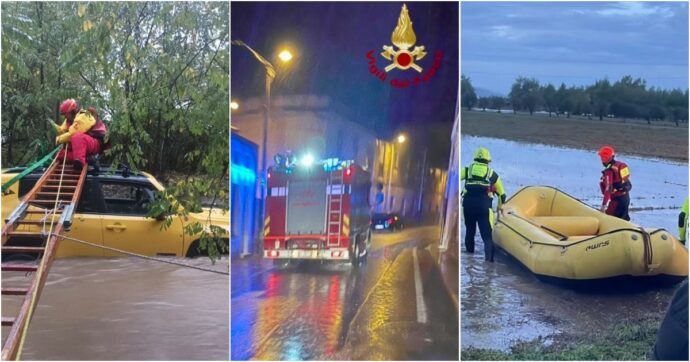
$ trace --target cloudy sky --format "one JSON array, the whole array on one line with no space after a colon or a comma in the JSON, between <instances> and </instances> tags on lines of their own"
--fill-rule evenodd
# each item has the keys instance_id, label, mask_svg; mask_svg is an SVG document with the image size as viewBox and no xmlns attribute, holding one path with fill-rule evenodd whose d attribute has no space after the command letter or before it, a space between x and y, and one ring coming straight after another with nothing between
<instances>
[{"instance_id":1,"label":"cloudy sky","mask_svg":"<svg viewBox=\"0 0 690 362\"><path fill-rule=\"evenodd\" d=\"M470 78L475 87L506 95L517 76L535 77L542 83L577 85L587 85L605 77L613 81L627 74L645 79L648 85L667 89L678 88L688 89L688 4L684 2L464 2L461 6L461 72Z\"/></svg>"}]
</instances>

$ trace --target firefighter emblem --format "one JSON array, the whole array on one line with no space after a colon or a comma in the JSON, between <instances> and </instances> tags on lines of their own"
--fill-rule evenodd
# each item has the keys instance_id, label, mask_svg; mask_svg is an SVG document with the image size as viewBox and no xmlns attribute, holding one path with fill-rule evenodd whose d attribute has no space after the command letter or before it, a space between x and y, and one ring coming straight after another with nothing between
<instances>
[{"instance_id":1,"label":"firefighter emblem","mask_svg":"<svg viewBox=\"0 0 690 362\"><path fill-rule=\"evenodd\" d=\"M391 41L395 46L384 45L381 55L388 60L393 61L393 63L385 67L385 71L388 72L396 68L403 70L411 68L421 73L423 69L414 62L423 58L426 54L424 46L415 46L412 51L408 50L414 46L416 42L416 38L409 15L407 7L404 3L397 24L392 34ZM395 50L394 46L398 48L399 50Z\"/></svg>"}]
</instances>

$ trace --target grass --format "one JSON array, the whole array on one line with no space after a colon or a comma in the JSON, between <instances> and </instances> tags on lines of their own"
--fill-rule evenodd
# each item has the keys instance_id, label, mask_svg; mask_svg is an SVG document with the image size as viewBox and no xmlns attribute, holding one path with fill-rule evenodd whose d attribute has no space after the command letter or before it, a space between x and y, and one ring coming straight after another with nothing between
<instances>
[{"instance_id":1,"label":"grass","mask_svg":"<svg viewBox=\"0 0 690 362\"><path fill-rule=\"evenodd\" d=\"M538 143L588 150L596 150L604 144L611 144L618 152L645 157L651 157L686 162L688 161L688 128L686 123L680 127L626 122L619 120L590 120L573 117L569 118L541 115L502 113L474 111L461 111L461 134L497 138L523 142Z\"/></svg>"},{"instance_id":2,"label":"grass","mask_svg":"<svg viewBox=\"0 0 690 362\"><path fill-rule=\"evenodd\" d=\"M566 336L559 336L554 344L547 346L543 346L543 340L538 340L518 343L512 347L510 353L491 349L469 348L461 350L461 360L647 360L655 341L660 320L653 318L647 318L615 325L606 331L600 331L589 336L578 337Z\"/></svg>"}]
</instances>

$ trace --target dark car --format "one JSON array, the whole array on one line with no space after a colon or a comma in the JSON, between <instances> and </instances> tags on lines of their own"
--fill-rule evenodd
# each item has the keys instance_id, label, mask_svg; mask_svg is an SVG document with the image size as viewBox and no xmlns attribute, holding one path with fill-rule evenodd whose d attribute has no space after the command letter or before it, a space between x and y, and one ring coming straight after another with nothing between
<instances>
[{"instance_id":1,"label":"dark car","mask_svg":"<svg viewBox=\"0 0 690 362\"><path fill-rule=\"evenodd\" d=\"M404 225L403 224L402 219L399 214L395 213L382 213L380 214L373 214L371 220L371 224L372 230L378 231L379 230L387 230L394 231L403 229Z\"/></svg>"}]
</instances>

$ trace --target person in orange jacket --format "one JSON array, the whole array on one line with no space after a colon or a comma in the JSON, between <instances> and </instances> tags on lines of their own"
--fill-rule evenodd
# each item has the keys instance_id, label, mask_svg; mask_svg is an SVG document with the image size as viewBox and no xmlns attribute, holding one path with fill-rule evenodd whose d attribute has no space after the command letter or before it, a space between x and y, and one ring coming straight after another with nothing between
<instances>
[{"instance_id":1,"label":"person in orange jacket","mask_svg":"<svg viewBox=\"0 0 690 362\"><path fill-rule=\"evenodd\" d=\"M598 154L604 167L600 181L600 188L603 195L602 205L600 211L613 216L629 221L630 219L628 211L630 202L629 192L632 187L630 180L630 171L627 165L620 161L615 160L615 151L612 146L606 145L600 148Z\"/></svg>"},{"instance_id":2,"label":"person in orange jacket","mask_svg":"<svg viewBox=\"0 0 690 362\"><path fill-rule=\"evenodd\" d=\"M60 104L60 114L65 117L65 121L59 126L55 125L57 133L56 144L62 144L69 143L69 147L66 153L67 161L71 161L75 170L79 171L87 165L86 157L99 154L103 149L103 144L107 131L105 125L98 116L95 108L91 107L87 110L81 109L78 104L74 99L67 99ZM64 148L58 155L58 160L65 156Z\"/></svg>"}]
</instances>

